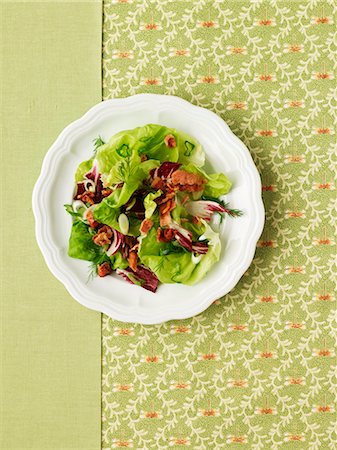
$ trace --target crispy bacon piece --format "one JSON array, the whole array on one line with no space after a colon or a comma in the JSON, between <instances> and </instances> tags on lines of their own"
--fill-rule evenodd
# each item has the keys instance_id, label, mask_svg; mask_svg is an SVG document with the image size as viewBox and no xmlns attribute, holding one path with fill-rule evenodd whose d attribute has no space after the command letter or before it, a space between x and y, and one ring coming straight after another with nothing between
<instances>
[{"instance_id":1,"label":"crispy bacon piece","mask_svg":"<svg viewBox=\"0 0 337 450\"><path fill-rule=\"evenodd\" d=\"M177 144L175 138L172 134L170 134L166 136L164 140L165 145L170 148L175 148Z\"/></svg>"},{"instance_id":2,"label":"crispy bacon piece","mask_svg":"<svg viewBox=\"0 0 337 450\"><path fill-rule=\"evenodd\" d=\"M85 191L85 192L81 194L76 196L76 199L80 200L86 203L90 203L91 205L95 203L94 197L95 199L95 193L90 191Z\"/></svg>"},{"instance_id":3,"label":"crispy bacon piece","mask_svg":"<svg viewBox=\"0 0 337 450\"><path fill-rule=\"evenodd\" d=\"M141 224L140 229L141 233L146 234L147 234L150 229L151 229L153 225L153 221L150 219L144 219Z\"/></svg>"},{"instance_id":4,"label":"crispy bacon piece","mask_svg":"<svg viewBox=\"0 0 337 450\"><path fill-rule=\"evenodd\" d=\"M103 263L98 265L97 268L97 273L99 277L104 277L112 273L112 270L109 262L105 262Z\"/></svg>"},{"instance_id":5,"label":"crispy bacon piece","mask_svg":"<svg viewBox=\"0 0 337 450\"><path fill-rule=\"evenodd\" d=\"M164 189L165 185L164 181L159 177L155 177L151 184L151 185L153 188L158 190L161 189L161 190Z\"/></svg>"},{"instance_id":6,"label":"crispy bacon piece","mask_svg":"<svg viewBox=\"0 0 337 450\"><path fill-rule=\"evenodd\" d=\"M130 267L133 271L136 271L137 269L137 264L138 256L136 251L130 251L127 259L129 263Z\"/></svg>"},{"instance_id":7,"label":"crispy bacon piece","mask_svg":"<svg viewBox=\"0 0 337 450\"><path fill-rule=\"evenodd\" d=\"M157 240L161 242L168 242L172 241L175 237L175 232L173 229L169 228L164 229L160 228L158 228L157 231Z\"/></svg>"},{"instance_id":8,"label":"crispy bacon piece","mask_svg":"<svg viewBox=\"0 0 337 450\"><path fill-rule=\"evenodd\" d=\"M194 192L203 190L204 185L207 181L204 178L197 174L192 173L179 169L172 173L171 180L173 186L177 186L180 191L184 191L185 190L189 192Z\"/></svg>"},{"instance_id":9,"label":"crispy bacon piece","mask_svg":"<svg viewBox=\"0 0 337 450\"><path fill-rule=\"evenodd\" d=\"M92 240L95 244L100 246L104 246L111 243L111 238L113 234L112 230L109 226L105 225L99 229L97 234L93 236Z\"/></svg>"},{"instance_id":10,"label":"crispy bacon piece","mask_svg":"<svg viewBox=\"0 0 337 450\"><path fill-rule=\"evenodd\" d=\"M88 222L90 227L93 228L97 228L99 224L94 218L93 215L93 213L90 209L86 214L86 216L85 216Z\"/></svg>"},{"instance_id":11,"label":"crispy bacon piece","mask_svg":"<svg viewBox=\"0 0 337 450\"><path fill-rule=\"evenodd\" d=\"M103 197L107 197L112 193L112 189L108 188L106 188L102 190L101 193Z\"/></svg>"},{"instance_id":12,"label":"crispy bacon piece","mask_svg":"<svg viewBox=\"0 0 337 450\"><path fill-rule=\"evenodd\" d=\"M135 237L131 236L125 236L124 239L121 250L122 256L122 257L127 259L129 255L129 254L132 250L136 250L138 243L137 239Z\"/></svg>"},{"instance_id":13,"label":"crispy bacon piece","mask_svg":"<svg viewBox=\"0 0 337 450\"><path fill-rule=\"evenodd\" d=\"M167 226L171 223L171 219L170 212L175 208L176 204L174 200L173 199L169 199L168 201L160 205L159 209L160 221L160 226L163 227Z\"/></svg>"}]
</instances>

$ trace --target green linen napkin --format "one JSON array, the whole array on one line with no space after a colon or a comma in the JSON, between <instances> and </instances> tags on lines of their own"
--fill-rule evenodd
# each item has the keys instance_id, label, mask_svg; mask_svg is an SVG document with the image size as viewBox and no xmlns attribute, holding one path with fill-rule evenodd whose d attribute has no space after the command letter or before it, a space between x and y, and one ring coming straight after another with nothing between
<instances>
[{"instance_id":1,"label":"green linen napkin","mask_svg":"<svg viewBox=\"0 0 337 450\"><path fill-rule=\"evenodd\" d=\"M104 99L146 92L176 95L218 113L249 148L262 177L266 222L252 265L232 292L193 319L152 326L119 323L104 316L102 326L103 371L102 378L102 448L129 447L140 449L193 448L197 449L244 448L259 450L300 448L329 450L334 447L334 373L335 311L333 258L335 251L333 234L335 221L334 142L335 83L333 75L336 36L333 23L336 19L334 2L300 1L149 1L105 0L104 6L103 49L103 89Z\"/></svg>"},{"instance_id":2,"label":"green linen napkin","mask_svg":"<svg viewBox=\"0 0 337 450\"><path fill-rule=\"evenodd\" d=\"M2 27L2 97L1 111L3 119L1 179L3 198L1 210L2 247L1 278L2 293L1 306L1 405L0 448L4 450L69 450L95 450L100 448L100 357L100 314L86 309L73 300L60 283L49 272L35 241L31 199L32 189L39 173L44 155L63 128L101 100L101 2L1 2Z\"/></svg>"}]
</instances>

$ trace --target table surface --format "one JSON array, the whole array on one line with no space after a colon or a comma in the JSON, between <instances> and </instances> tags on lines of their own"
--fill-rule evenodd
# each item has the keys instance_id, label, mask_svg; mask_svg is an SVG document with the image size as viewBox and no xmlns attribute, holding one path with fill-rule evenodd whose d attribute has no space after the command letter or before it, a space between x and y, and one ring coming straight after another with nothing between
<instances>
[{"instance_id":1,"label":"table surface","mask_svg":"<svg viewBox=\"0 0 337 450\"><path fill-rule=\"evenodd\" d=\"M335 340L334 252L335 196L335 40L336 7L333 1L232 1L109 0L103 1L2 2L2 71L4 131L2 136L3 172L2 259L2 367L1 382L3 397L1 448L12 450L58 450L132 447L138 449L192 448L201 449L237 448L286 450L290 449L327 450L334 447ZM31 202L31 192L45 153L61 130L102 98L106 99L146 92L176 95L218 113L247 145L261 174L267 221L252 264L234 290L195 318L153 326L120 323L78 305L48 271L35 242Z\"/></svg>"}]
</instances>

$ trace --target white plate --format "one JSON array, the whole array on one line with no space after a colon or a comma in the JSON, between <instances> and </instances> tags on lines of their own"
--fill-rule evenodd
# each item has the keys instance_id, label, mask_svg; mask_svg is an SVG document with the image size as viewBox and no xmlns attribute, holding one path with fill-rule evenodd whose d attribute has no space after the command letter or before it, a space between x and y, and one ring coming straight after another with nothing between
<instances>
[{"instance_id":1,"label":"white plate","mask_svg":"<svg viewBox=\"0 0 337 450\"><path fill-rule=\"evenodd\" d=\"M64 129L48 152L43 162L41 173L33 192L33 209L36 221L36 237L49 269L65 286L71 295L79 302L89 308L100 311L118 320L148 324L160 323L168 320L188 318L203 311L216 299L229 292L248 268L254 255L257 240L262 232L264 221L264 210L261 198L261 184L259 175L247 148L231 131L224 121L215 114L205 109L194 106L178 97L147 94L139 94L131 97L106 101L95 106L81 118ZM206 152L208 170L225 173L233 183L233 188L226 198L232 207L243 210L244 216L234 219L226 218L221 230L222 251L220 260L203 280L194 286L175 284L160 285L156 294L130 284L115 275L87 282L89 262L73 259L66 255L72 220L65 211L63 205L71 202L74 185L74 174L78 164L92 156L94 139L99 135L106 141L113 135L122 130L144 125L149 123L155 123L173 127L188 133L200 141Z\"/></svg>"}]
</instances>

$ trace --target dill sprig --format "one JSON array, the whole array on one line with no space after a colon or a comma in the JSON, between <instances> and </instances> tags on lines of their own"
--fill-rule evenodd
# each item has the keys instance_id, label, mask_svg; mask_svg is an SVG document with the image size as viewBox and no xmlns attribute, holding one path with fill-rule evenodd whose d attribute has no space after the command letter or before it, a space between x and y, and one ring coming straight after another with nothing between
<instances>
[{"instance_id":1,"label":"dill sprig","mask_svg":"<svg viewBox=\"0 0 337 450\"><path fill-rule=\"evenodd\" d=\"M226 211L222 214L227 214L231 217L238 217L243 215L243 213L242 211L237 209L233 209L229 207L229 203L224 202L224 201L214 197L208 196L201 196L202 200L207 200L216 202L222 206L225 210Z\"/></svg>"},{"instance_id":2,"label":"dill sprig","mask_svg":"<svg viewBox=\"0 0 337 450\"><path fill-rule=\"evenodd\" d=\"M93 140L94 146L95 147L94 151L96 154L97 149L101 146L105 144L105 143L101 137L102 136L97 136L99 137Z\"/></svg>"}]
</instances>

